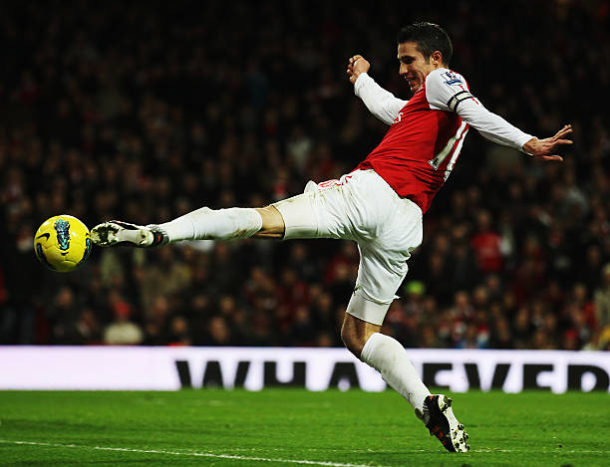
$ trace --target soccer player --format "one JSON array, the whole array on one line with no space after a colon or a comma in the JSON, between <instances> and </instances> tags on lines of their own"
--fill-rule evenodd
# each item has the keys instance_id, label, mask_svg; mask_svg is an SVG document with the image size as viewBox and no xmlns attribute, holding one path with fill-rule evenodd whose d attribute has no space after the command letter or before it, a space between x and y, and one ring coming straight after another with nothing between
<instances>
[{"instance_id":1,"label":"soccer player","mask_svg":"<svg viewBox=\"0 0 610 467\"><path fill-rule=\"evenodd\" d=\"M539 139L523 132L488 110L471 93L467 82L462 75L449 69L452 47L449 37L437 24L415 22L399 31L397 51L399 73L408 83L412 96L410 100L401 100L379 86L368 74L370 63L360 55L350 57L346 72L356 94L373 114L390 127L380 144L351 172L338 179L316 184L310 181L303 193L262 208L234 208L215 210L203 207L169 222L157 225L139 226L120 221L109 221L93 227L92 240L99 246L130 245L140 247L152 247L178 241L203 239L224 240L253 237L281 239L330 238L356 240L360 254L360 264L355 288L348 305L341 333L345 345L353 354L380 372L384 380L413 406L416 414L450 452L468 451L468 436L452 411L450 399L443 394L432 395L415 370L403 345L380 332L386 313L407 272L407 262L411 252L422 243L422 216L454 167L469 129L473 127L487 139L520 150L530 156L547 161L561 161L562 157L552 154L559 146L569 144L570 125L565 126L551 138Z\"/></svg>"}]
</instances>

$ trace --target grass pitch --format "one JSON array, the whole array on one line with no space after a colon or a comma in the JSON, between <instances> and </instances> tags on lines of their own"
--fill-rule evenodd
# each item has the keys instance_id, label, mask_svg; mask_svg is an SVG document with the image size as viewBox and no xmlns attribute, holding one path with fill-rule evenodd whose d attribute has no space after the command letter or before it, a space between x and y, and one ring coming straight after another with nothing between
<instances>
[{"instance_id":1,"label":"grass pitch","mask_svg":"<svg viewBox=\"0 0 610 467\"><path fill-rule=\"evenodd\" d=\"M115 465L121 463L138 463L150 465L206 465L229 466L321 465L325 466L496 465L608 465L610 461L610 395L605 393L570 393L562 395L534 392L511 395L495 392L458 394L454 395L454 411L470 434L471 452L464 454L447 453L414 416L409 406L394 392L375 393L330 391L318 393L301 390L279 389L258 392L211 390L186 390L175 392L0 392L0 465Z\"/></svg>"}]
</instances>

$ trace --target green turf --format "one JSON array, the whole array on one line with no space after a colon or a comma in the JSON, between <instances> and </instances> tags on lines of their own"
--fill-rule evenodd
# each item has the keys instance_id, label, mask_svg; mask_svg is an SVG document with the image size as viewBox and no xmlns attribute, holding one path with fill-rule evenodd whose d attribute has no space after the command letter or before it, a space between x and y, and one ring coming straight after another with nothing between
<instances>
[{"instance_id":1,"label":"green turf","mask_svg":"<svg viewBox=\"0 0 610 467\"><path fill-rule=\"evenodd\" d=\"M396 466L417 465L461 466L466 465L610 465L610 395L603 393L571 393L560 395L538 392L510 395L496 392L459 394L454 395L455 413L471 435L472 451L466 454L446 453L437 440L430 437L404 401L393 392L376 393L331 391L318 393L296 390L278 389L257 392L210 390L187 390L176 392L0 392L0 465L115 465L119 463L155 465L295 465L273 459L312 461L300 465L353 464Z\"/></svg>"}]
</instances>

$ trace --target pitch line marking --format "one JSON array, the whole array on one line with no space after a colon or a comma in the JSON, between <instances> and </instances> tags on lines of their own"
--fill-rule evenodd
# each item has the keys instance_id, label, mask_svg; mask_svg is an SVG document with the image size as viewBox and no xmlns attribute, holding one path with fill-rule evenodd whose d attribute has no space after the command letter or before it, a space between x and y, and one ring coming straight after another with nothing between
<instances>
[{"instance_id":1,"label":"pitch line marking","mask_svg":"<svg viewBox=\"0 0 610 467\"><path fill-rule=\"evenodd\" d=\"M355 464L324 461L298 460L294 459L281 459L220 454L196 452L187 452L156 450L150 450L116 447L93 446L42 442L10 440L0 439L0 443L4 444L25 445L68 448L75 448L105 451L113 451L152 454L160 454L180 456L206 457L210 458L227 459L243 461L268 462L278 462L307 465L315 465L333 467L372 467L372 464ZM527 451L504 449L473 449L469 453L506 453L525 452ZM610 451L604 450L568 450L562 449L558 451L567 454L577 454L581 453L598 454L606 454ZM424 452L428 453L431 451L421 449L408 452ZM386 466L378 465L374 467L384 467Z\"/></svg>"},{"instance_id":2,"label":"pitch line marking","mask_svg":"<svg viewBox=\"0 0 610 467\"><path fill-rule=\"evenodd\" d=\"M296 459L280 459L223 454L219 454L200 452L186 452L159 450L149 449L151 450L116 447L93 446L70 444L50 443L46 442L24 441L10 440L0 439L0 443L6 444L23 445L41 446L63 448L75 448L105 451L113 451L137 453L148 454L160 454L180 456L209 457L207 458L225 459L255 462L269 462L288 463L306 465L312 465L334 467L372 467L369 465L331 462L325 461L298 460Z\"/></svg>"}]
</instances>

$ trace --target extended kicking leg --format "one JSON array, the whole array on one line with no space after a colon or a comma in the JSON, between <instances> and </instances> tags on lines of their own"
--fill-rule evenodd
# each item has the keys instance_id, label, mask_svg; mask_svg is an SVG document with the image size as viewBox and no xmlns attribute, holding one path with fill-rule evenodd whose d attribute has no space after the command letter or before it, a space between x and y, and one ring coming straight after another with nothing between
<instances>
[{"instance_id":1,"label":"extended kicking leg","mask_svg":"<svg viewBox=\"0 0 610 467\"><path fill-rule=\"evenodd\" d=\"M166 233L157 226L142 226L121 221L113 220L96 225L91 231L91 239L96 245L104 247L115 246L131 246L144 248L160 246L168 243L169 239Z\"/></svg>"},{"instance_id":2,"label":"extended kicking leg","mask_svg":"<svg viewBox=\"0 0 610 467\"><path fill-rule=\"evenodd\" d=\"M108 221L94 227L91 231L91 235L93 242L102 247L125 245L139 247L154 247L182 240L200 240L204 239L219 240L228 240L256 236L272 238L280 238L283 234L284 224L281 216L277 210L271 207L257 209L247 208L234 208L215 210L206 207L195 210L170 222L158 225L141 226L120 221Z\"/></svg>"}]
</instances>

